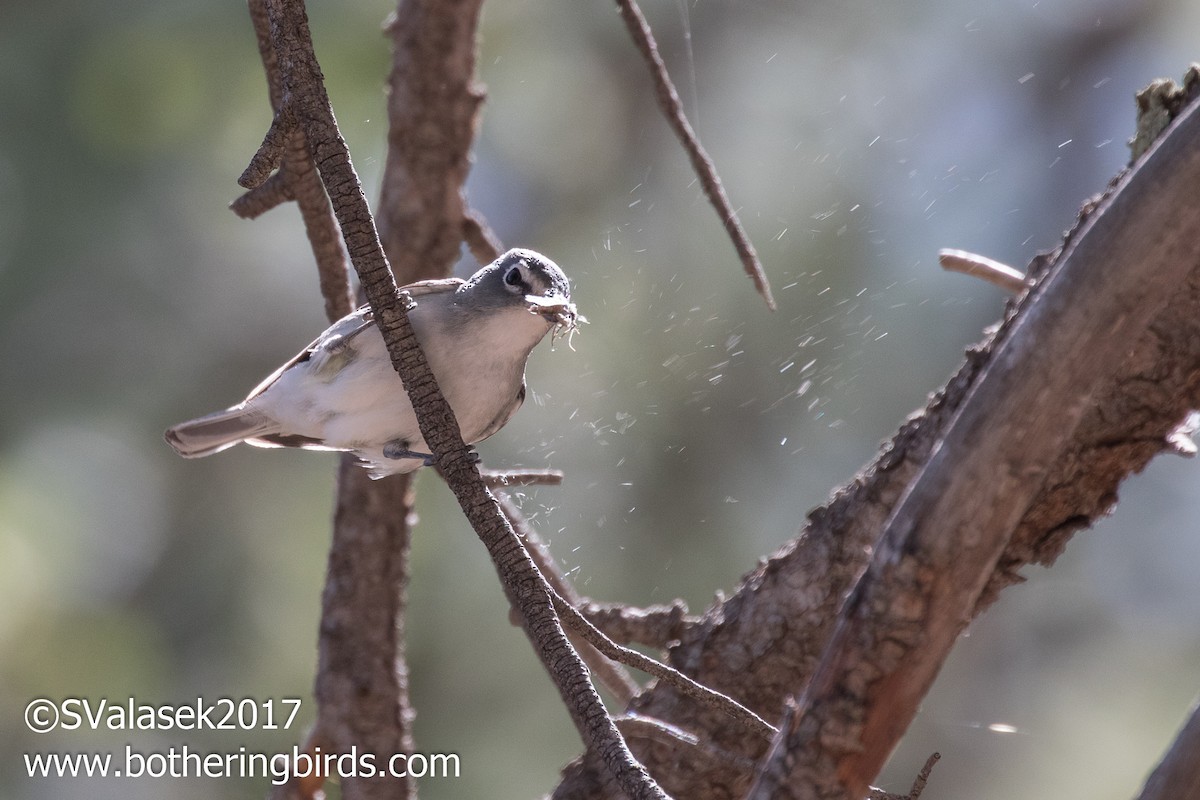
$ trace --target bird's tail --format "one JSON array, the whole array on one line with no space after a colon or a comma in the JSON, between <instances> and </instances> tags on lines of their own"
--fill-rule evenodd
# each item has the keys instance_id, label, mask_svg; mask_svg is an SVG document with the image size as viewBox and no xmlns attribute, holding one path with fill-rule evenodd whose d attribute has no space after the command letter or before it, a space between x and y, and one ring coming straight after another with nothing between
<instances>
[{"instance_id":1,"label":"bird's tail","mask_svg":"<svg viewBox=\"0 0 1200 800\"><path fill-rule=\"evenodd\" d=\"M240 405L176 425L165 431L165 439L178 454L186 458L197 458L207 456L228 448L249 438L278 432L277 424L258 411Z\"/></svg>"}]
</instances>

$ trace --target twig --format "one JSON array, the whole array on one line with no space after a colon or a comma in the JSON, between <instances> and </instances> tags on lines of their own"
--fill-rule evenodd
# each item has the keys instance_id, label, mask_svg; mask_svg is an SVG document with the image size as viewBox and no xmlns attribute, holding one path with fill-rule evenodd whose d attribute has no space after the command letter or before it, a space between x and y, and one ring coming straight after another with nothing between
<instances>
[{"instance_id":1,"label":"twig","mask_svg":"<svg viewBox=\"0 0 1200 800\"><path fill-rule=\"evenodd\" d=\"M314 164L303 133L293 122L293 127L288 131L278 171L261 184L237 198L230 207L242 218L254 218L284 201L296 200L318 268L320 286L327 318L332 322L350 312L355 304L349 280L350 267L329 199ZM249 8L267 81L270 101L276 116L283 110L283 86L276 55L271 40L269 15L263 0L250 0Z\"/></svg>"},{"instance_id":2,"label":"twig","mask_svg":"<svg viewBox=\"0 0 1200 800\"><path fill-rule=\"evenodd\" d=\"M517 506L507 494L501 492L498 496L501 509L517 534L524 542L526 550L545 580L558 594L567 598L572 603L577 602L577 595L572 584L566 579L549 550ZM593 645L568 628L567 633L591 673L613 696L621 708L626 708L639 691L638 685L621 665L610 660ZM520 624L520 620L514 620L514 624Z\"/></svg>"},{"instance_id":3,"label":"twig","mask_svg":"<svg viewBox=\"0 0 1200 800\"><path fill-rule=\"evenodd\" d=\"M938 752L934 752L928 758L916 777L908 795L908 800L918 800L920 796L923 792L933 768L940 759L942 755Z\"/></svg>"},{"instance_id":4,"label":"twig","mask_svg":"<svg viewBox=\"0 0 1200 800\"><path fill-rule=\"evenodd\" d=\"M929 757L915 778L909 793L905 794L892 793L876 787L870 787L868 791L868 800L918 800L924 790L933 767L941 757L939 752L934 752Z\"/></svg>"},{"instance_id":5,"label":"twig","mask_svg":"<svg viewBox=\"0 0 1200 800\"><path fill-rule=\"evenodd\" d=\"M687 616L688 606L681 600L675 600L670 606L660 605L643 608L630 607L623 604L609 604L586 600L580 603L573 603L581 614L613 641L623 644L637 643L665 650L672 642L682 638L688 628L697 622L697 617Z\"/></svg>"},{"instance_id":6,"label":"twig","mask_svg":"<svg viewBox=\"0 0 1200 800\"><path fill-rule=\"evenodd\" d=\"M754 766L754 761L715 746L709 741L679 727L654 718L637 715L628 715L614 718L617 726L627 738L644 738L676 748L683 746L697 749L723 763L744 772L752 770Z\"/></svg>"},{"instance_id":7,"label":"twig","mask_svg":"<svg viewBox=\"0 0 1200 800\"><path fill-rule=\"evenodd\" d=\"M295 127L296 121L292 116L292 109L287 104L278 110L261 144L237 182L244 188L253 189L262 185L281 162L287 136Z\"/></svg>"},{"instance_id":8,"label":"twig","mask_svg":"<svg viewBox=\"0 0 1200 800\"><path fill-rule=\"evenodd\" d=\"M1030 283L1024 274L1013 268L987 257L965 251L952 249L939 250L939 264L943 269L961 273L984 280L1010 293L1017 294L1030 287Z\"/></svg>"},{"instance_id":9,"label":"twig","mask_svg":"<svg viewBox=\"0 0 1200 800\"><path fill-rule=\"evenodd\" d=\"M491 489L537 485L556 486L562 484L563 476L562 471L550 469L492 470L480 469L481 476L486 485Z\"/></svg>"},{"instance_id":10,"label":"twig","mask_svg":"<svg viewBox=\"0 0 1200 800\"><path fill-rule=\"evenodd\" d=\"M481 213L473 209L468 209L463 218L463 237L472 254L480 264L486 264L496 259L503 250L503 246L498 236L494 233Z\"/></svg>"},{"instance_id":11,"label":"twig","mask_svg":"<svg viewBox=\"0 0 1200 800\"><path fill-rule=\"evenodd\" d=\"M767 739L775 735L778 731L755 713L731 698L695 681L671 667L648 657L639 652L617 644L606 637L571 605L560 596L552 592L553 605L567 626L578 632L590 643L606 656L658 678L683 694L696 700L711 708L722 711L745 729Z\"/></svg>"},{"instance_id":12,"label":"twig","mask_svg":"<svg viewBox=\"0 0 1200 800\"><path fill-rule=\"evenodd\" d=\"M285 171L281 168L269 177L266 181L255 188L245 192L230 204L230 209L242 219L253 219L282 204L295 199Z\"/></svg>"},{"instance_id":13,"label":"twig","mask_svg":"<svg viewBox=\"0 0 1200 800\"><path fill-rule=\"evenodd\" d=\"M776 306L768 280L760 260L727 196L713 163L699 141L684 112L681 101L660 55L650 27L635 0L616 0L620 13L634 42L651 72L659 105L687 153L709 201L718 214L737 252L745 270L770 310L775 310Z\"/></svg>"},{"instance_id":14,"label":"twig","mask_svg":"<svg viewBox=\"0 0 1200 800\"><path fill-rule=\"evenodd\" d=\"M302 0L267 0L272 42L283 69L284 104L295 105L294 116L302 128L337 215L348 250L393 363L411 399L423 437L472 526L489 551L511 604L518 608L538 654L556 684L587 746L605 762L619 786L633 799L667 797L645 770L632 756L587 677L586 669L568 642L554 613L547 586L481 479L451 409L442 394L419 345L382 248L346 145L338 130L313 50Z\"/></svg>"}]
</instances>

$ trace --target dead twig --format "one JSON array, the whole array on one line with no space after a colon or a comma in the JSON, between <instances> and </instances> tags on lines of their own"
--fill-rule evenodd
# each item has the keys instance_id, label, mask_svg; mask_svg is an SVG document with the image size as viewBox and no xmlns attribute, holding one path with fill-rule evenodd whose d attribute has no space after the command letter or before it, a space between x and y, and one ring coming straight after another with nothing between
<instances>
[{"instance_id":1,"label":"dead twig","mask_svg":"<svg viewBox=\"0 0 1200 800\"><path fill-rule=\"evenodd\" d=\"M643 738L676 748L684 747L700 750L717 761L742 771L751 771L755 765L753 761L715 746L711 742L679 727L657 719L636 715L629 715L614 718L618 727L627 738Z\"/></svg>"},{"instance_id":2,"label":"dead twig","mask_svg":"<svg viewBox=\"0 0 1200 800\"><path fill-rule=\"evenodd\" d=\"M708 199L720 218L738 254L746 273L751 279L770 310L776 310L776 305L763 266L727 195L713 163L686 117L677 91L667 71L649 25L635 0L616 0L620 13L634 42L650 70L660 108L686 151Z\"/></svg>"},{"instance_id":3,"label":"dead twig","mask_svg":"<svg viewBox=\"0 0 1200 800\"><path fill-rule=\"evenodd\" d=\"M492 489L535 485L556 486L562 484L563 476L562 471L550 469L526 469L498 470L480 469L481 476L486 485Z\"/></svg>"},{"instance_id":4,"label":"dead twig","mask_svg":"<svg viewBox=\"0 0 1200 800\"><path fill-rule=\"evenodd\" d=\"M651 675L674 688L684 695L690 697L711 708L722 711L746 730L768 739L778 732L776 728L768 723L752 711L731 698L697 682L671 667L611 641L559 595L552 593L552 598L555 608L567 626L581 634L584 638L606 656Z\"/></svg>"},{"instance_id":5,"label":"dead twig","mask_svg":"<svg viewBox=\"0 0 1200 800\"><path fill-rule=\"evenodd\" d=\"M1017 294L1030 287L1030 283L1024 274L1013 268L987 257L965 251L952 249L939 250L939 264L943 269L961 273L984 280L1010 293Z\"/></svg>"},{"instance_id":6,"label":"dead twig","mask_svg":"<svg viewBox=\"0 0 1200 800\"><path fill-rule=\"evenodd\" d=\"M643 608L585 600L574 604L581 614L613 641L622 644L641 644L665 650L672 643L682 638L689 627L697 622L697 618L688 615L687 605L681 600L676 600L670 605L660 605Z\"/></svg>"},{"instance_id":7,"label":"dead twig","mask_svg":"<svg viewBox=\"0 0 1200 800\"><path fill-rule=\"evenodd\" d=\"M868 794L869 800L918 800L924 790L933 767L941 757L939 752L934 752L929 757L916 777L910 791L906 794L891 793L875 787L870 787Z\"/></svg>"},{"instance_id":8,"label":"dead twig","mask_svg":"<svg viewBox=\"0 0 1200 800\"><path fill-rule=\"evenodd\" d=\"M527 551L545 580L559 594L576 602L577 595L572 584L568 581L549 550L512 499L507 494L499 493L498 498L501 509L518 535L523 541ZM610 692L621 708L627 707L640 688L624 668L606 657L594 646L568 628L567 633L592 675ZM514 619L512 624L520 624L519 620Z\"/></svg>"}]
</instances>

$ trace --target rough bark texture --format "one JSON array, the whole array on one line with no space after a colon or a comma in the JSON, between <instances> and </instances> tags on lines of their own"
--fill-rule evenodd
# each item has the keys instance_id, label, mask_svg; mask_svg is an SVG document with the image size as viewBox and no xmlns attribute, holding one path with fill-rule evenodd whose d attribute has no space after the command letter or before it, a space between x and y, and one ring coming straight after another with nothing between
<instances>
[{"instance_id":1,"label":"rough bark texture","mask_svg":"<svg viewBox=\"0 0 1200 800\"><path fill-rule=\"evenodd\" d=\"M258 152L243 176L243 184L252 187L265 182L267 171L279 164L288 132L297 125L303 131L330 198L350 257L394 366L412 402L422 434L433 455L436 466L446 480L475 531L490 553L510 602L516 608L540 658L556 684L590 752L595 753L630 798L665 798L643 767L634 760L590 682L582 662L567 641L551 605L548 588L487 489L460 434L452 409L441 393L418 342L376 232L371 213L334 118L313 48L302 0L267 0L272 42L282 78L284 103ZM360 782L361 796L387 796L375 783Z\"/></svg>"},{"instance_id":2,"label":"rough bark texture","mask_svg":"<svg viewBox=\"0 0 1200 800\"><path fill-rule=\"evenodd\" d=\"M831 636L843 598L866 567L880 532L981 376L1037 295L1033 293L1013 306L1004 324L990 340L968 352L966 363L922 413L909 420L866 469L826 505L811 512L799 537L749 574L731 598L709 609L669 653L672 664L705 684L726 692L769 720L778 719L785 699L803 690ZM1016 571L1029 562L1052 563L1071 534L1089 525L1115 502L1118 483L1167 447L1167 438L1200 399L1200 284L1195 255L1178 249L1196 237L1198 208L1187 200L1169 210L1191 215L1143 220L1138 237L1147 252L1179 258L1190 271L1173 286L1167 303L1143 330L1130 332L1121 364L1094 365L1107 373L1096 387L1069 442L1043 476L975 607L977 614L1000 589L1019 579ZM752 771L731 769L729 759L714 758L707 749L638 740L633 750L671 794L700 800L742 797L750 786ZM758 760L766 751L717 716L684 702L671 690L657 686L635 699L633 710L709 737L711 744L727 754ZM587 758L567 768L555 798L595 798L616 796ZM1171 134L1183 150L1195 150L1197 137L1188 130ZM1058 252L1037 260L1032 271L1043 275L1057 263Z\"/></svg>"},{"instance_id":3,"label":"rough bark texture","mask_svg":"<svg viewBox=\"0 0 1200 800\"><path fill-rule=\"evenodd\" d=\"M408 475L371 484L364 472L345 457L338 472L336 508L318 639L318 670L314 685L319 717L306 745L311 755L348 753L352 747L375 754L379 765L392 754L413 750L407 671L404 655L404 627L412 493ZM296 200L316 260L326 315L331 322L350 312L354 306L349 279L349 265L331 204L310 153L304 132L295 126L286 133L278 171L232 204L234 212L251 219L285 201ZM264 65L273 112L278 116L284 105L284 83L272 38L270 16L264 0L251 0L249 8ZM345 779L342 795L348 798L416 797L416 781L407 776L369 780ZM277 800L312 797L321 788L322 778L314 774L273 788L271 796Z\"/></svg>"},{"instance_id":4,"label":"rough bark texture","mask_svg":"<svg viewBox=\"0 0 1200 800\"><path fill-rule=\"evenodd\" d=\"M781 732L749 798L860 798L910 723L956 639L966 625L1002 551L1054 464L1060 461L1099 385L1121 370L1130 346L1169 300L1200 268L1200 211L1190 201L1200 176L1200 111L1183 116L1173 136L1161 141L1091 217L1016 319L926 465L889 518L867 571L850 595L822 661L803 694L797 724Z\"/></svg>"},{"instance_id":5,"label":"rough bark texture","mask_svg":"<svg viewBox=\"0 0 1200 800\"><path fill-rule=\"evenodd\" d=\"M396 273L412 281L445 276L460 254L467 214L462 191L470 166L470 152L485 91L474 80L476 54L475 31L483 0L402 0L385 27L393 42L393 60L388 82L389 135L380 205L377 217L380 238Z\"/></svg>"},{"instance_id":6,"label":"rough bark texture","mask_svg":"<svg viewBox=\"0 0 1200 800\"><path fill-rule=\"evenodd\" d=\"M327 754L350 752L350 747L376 755L376 764L383 767L392 754L412 752L411 711L407 701L407 671L404 659L404 611L411 525L412 483L408 476L393 476L373 482L350 455L340 461L333 541L330 549L320 625L318 671L314 690L319 710L317 742ZM412 778L388 776L369 779L342 778L343 798L390 798L415 797L417 783Z\"/></svg>"}]
</instances>

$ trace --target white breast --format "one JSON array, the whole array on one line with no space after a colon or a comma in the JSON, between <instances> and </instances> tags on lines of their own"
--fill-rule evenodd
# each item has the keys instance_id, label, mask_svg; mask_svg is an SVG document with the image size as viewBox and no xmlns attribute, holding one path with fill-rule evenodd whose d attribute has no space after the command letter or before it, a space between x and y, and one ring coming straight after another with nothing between
<instances>
[{"instance_id":1,"label":"white breast","mask_svg":"<svg viewBox=\"0 0 1200 800\"><path fill-rule=\"evenodd\" d=\"M390 362L380 332L373 326L354 337L345 352L300 362L285 372L253 402L256 408L279 422L283 433L320 440L328 449L353 450L374 463L382 456L382 446L391 441L407 441L411 451L429 452L421 436L406 392ZM549 323L518 306L467 321L452 331L440 322L448 315L436 313L438 306L452 299L451 293L422 296L410 314L419 341L437 380L458 421L464 440L471 444L481 439L498 416L513 403L522 385L528 354L549 329ZM386 471L408 471L420 465L413 460L402 460Z\"/></svg>"}]
</instances>

